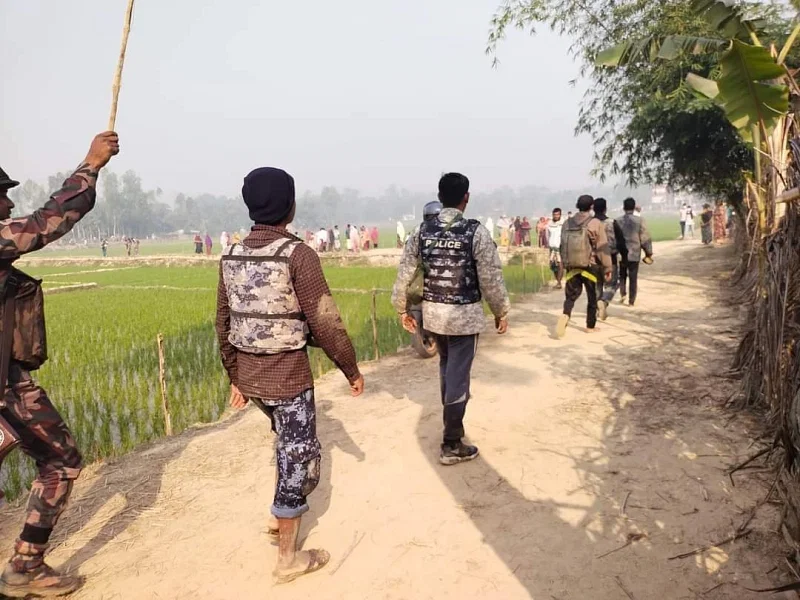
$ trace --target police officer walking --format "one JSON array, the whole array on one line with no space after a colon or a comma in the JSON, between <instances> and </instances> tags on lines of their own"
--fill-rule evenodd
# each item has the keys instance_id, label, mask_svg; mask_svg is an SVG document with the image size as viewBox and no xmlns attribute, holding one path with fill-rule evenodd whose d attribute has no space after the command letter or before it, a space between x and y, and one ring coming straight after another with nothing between
<instances>
[{"instance_id":1,"label":"police officer walking","mask_svg":"<svg viewBox=\"0 0 800 600\"><path fill-rule=\"evenodd\" d=\"M423 296L423 317L425 329L436 335L440 364L441 399L443 404L444 429L440 455L441 465L452 465L478 457L478 447L463 443L464 431L463 421L470 396L471 367L476 354L479 334L484 330L486 321L482 305L484 298L495 317L496 328L501 335L507 331L510 302L503 278L501 262L491 234L478 221L464 218L463 214L469 202L469 179L460 173L447 173L439 181L439 198L443 207L437 217L423 222L410 238L405 246L392 296L393 304L401 317L404 328L413 333L417 323L406 311L410 285L420 267L424 273Z\"/></svg>"},{"instance_id":2,"label":"police officer walking","mask_svg":"<svg viewBox=\"0 0 800 600\"><path fill-rule=\"evenodd\" d=\"M22 451L36 462L37 476L32 485L24 527L15 544L14 553L0 577L0 594L16 598L35 596L58 596L70 593L78 587L80 580L59 573L43 562L52 532L65 508L73 486L82 469L82 460L73 436L45 392L33 379L30 372L40 367L47 357L44 333L45 327L40 283L11 266L23 254L38 250L68 233L95 205L95 188L99 172L119 150L118 136L110 131L95 137L84 161L42 208L25 217L10 218L14 203L8 198L7 191L19 184L0 169L0 281L3 291L3 307L9 307L8 296L14 295L13 341L10 356L3 358L8 370L0 412L20 438Z\"/></svg>"},{"instance_id":3,"label":"police officer walking","mask_svg":"<svg viewBox=\"0 0 800 600\"><path fill-rule=\"evenodd\" d=\"M331 557L324 549L298 551L298 537L302 515L309 510L307 496L319 485L321 448L317 437L313 379L307 349L311 337L348 379L353 397L363 393L364 380L359 371L355 353L325 279L318 255L300 239L288 232L287 227L294 219L296 209L294 179L281 169L260 168L247 175L241 192L255 226L242 242L233 244L222 257L218 290L216 328L223 363L231 382L231 407L243 408L251 401L269 417L277 439L276 455L277 475L269 531L278 537L279 553L274 575L277 583L286 583L325 567Z\"/></svg>"}]
</instances>

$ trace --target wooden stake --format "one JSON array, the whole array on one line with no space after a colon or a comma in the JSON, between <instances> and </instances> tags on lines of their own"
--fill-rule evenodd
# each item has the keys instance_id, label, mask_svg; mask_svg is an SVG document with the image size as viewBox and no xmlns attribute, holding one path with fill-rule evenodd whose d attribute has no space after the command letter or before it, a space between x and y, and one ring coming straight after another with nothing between
<instances>
[{"instance_id":1,"label":"wooden stake","mask_svg":"<svg viewBox=\"0 0 800 600\"><path fill-rule=\"evenodd\" d=\"M371 316L373 333L374 351L374 357L377 361L380 357L378 339L377 310L377 290L373 289L372 296L372 305Z\"/></svg>"},{"instance_id":2,"label":"wooden stake","mask_svg":"<svg viewBox=\"0 0 800 600\"><path fill-rule=\"evenodd\" d=\"M167 395L164 352L163 343L164 339L162 334L158 333L157 340L159 363L159 378L161 391L162 407L165 424L165 432L167 436L171 436L173 433L170 413Z\"/></svg>"},{"instance_id":3,"label":"wooden stake","mask_svg":"<svg viewBox=\"0 0 800 600\"><path fill-rule=\"evenodd\" d=\"M128 0L128 4L124 23L120 53L118 59L117 67L112 86L112 100L111 109L108 126L108 131L113 131L115 127L122 74L131 24L134 6L134 0Z\"/></svg>"},{"instance_id":4,"label":"wooden stake","mask_svg":"<svg viewBox=\"0 0 800 600\"><path fill-rule=\"evenodd\" d=\"M526 294L526 255L523 251L522 258L522 275L523 283L522 287L523 289L522 291L523 295Z\"/></svg>"}]
</instances>

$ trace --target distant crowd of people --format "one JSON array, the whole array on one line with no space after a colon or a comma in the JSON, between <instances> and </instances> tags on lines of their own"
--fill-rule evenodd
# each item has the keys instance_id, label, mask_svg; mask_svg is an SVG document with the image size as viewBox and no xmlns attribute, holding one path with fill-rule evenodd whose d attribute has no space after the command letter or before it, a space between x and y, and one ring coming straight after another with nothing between
<instances>
[{"instance_id":1,"label":"distant crowd of people","mask_svg":"<svg viewBox=\"0 0 800 600\"><path fill-rule=\"evenodd\" d=\"M700 215L701 239L703 244L708 245L713 243L720 244L730 236L734 223L734 214L733 207L717 200L713 209L709 203L703 205ZM693 207L689 204L683 203L679 211L680 239L694 238L696 216Z\"/></svg>"},{"instance_id":2,"label":"distant crowd of people","mask_svg":"<svg viewBox=\"0 0 800 600\"><path fill-rule=\"evenodd\" d=\"M315 233L309 230L305 232L304 238L307 244L321 253L338 252L345 250L350 253L358 253L378 248L380 235L377 226L370 227L347 224L342 233L338 225L328 228L322 227Z\"/></svg>"}]
</instances>

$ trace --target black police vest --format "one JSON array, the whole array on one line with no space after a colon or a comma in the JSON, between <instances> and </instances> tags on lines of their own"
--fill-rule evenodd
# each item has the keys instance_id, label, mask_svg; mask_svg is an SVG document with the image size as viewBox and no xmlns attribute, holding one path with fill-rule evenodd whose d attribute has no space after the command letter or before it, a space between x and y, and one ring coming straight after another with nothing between
<instances>
[{"instance_id":1,"label":"black police vest","mask_svg":"<svg viewBox=\"0 0 800 600\"><path fill-rule=\"evenodd\" d=\"M420 229L420 252L425 274L424 280L423 299L429 302L452 305L463 305L481 302L481 296L476 265L473 255L473 242L475 233L480 223L474 220L459 219L448 225L437 219L423 223Z\"/></svg>"}]
</instances>

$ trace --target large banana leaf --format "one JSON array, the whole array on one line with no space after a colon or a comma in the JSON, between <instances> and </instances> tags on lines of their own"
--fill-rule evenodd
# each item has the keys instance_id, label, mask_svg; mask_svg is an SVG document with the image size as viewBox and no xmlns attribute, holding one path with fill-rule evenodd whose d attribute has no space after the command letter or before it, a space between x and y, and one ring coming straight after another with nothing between
<instances>
[{"instance_id":1,"label":"large banana leaf","mask_svg":"<svg viewBox=\"0 0 800 600\"><path fill-rule=\"evenodd\" d=\"M740 39L745 40L751 38L751 34L760 32L764 24L764 20L749 20L744 17L741 7L735 5L729 0L693 0L692 7L695 13L704 17L710 25L716 29L722 37L733 39Z\"/></svg>"},{"instance_id":2,"label":"large banana leaf","mask_svg":"<svg viewBox=\"0 0 800 600\"><path fill-rule=\"evenodd\" d=\"M597 57L595 62L598 66L617 67L637 62L651 62L657 59L673 60L684 53L695 54L702 54L720 50L729 44L728 40L678 35L672 35L662 38L651 36L638 40L624 42L600 52Z\"/></svg>"},{"instance_id":3,"label":"large banana leaf","mask_svg":"<svg viewBox=\"0 0 800 600\"><path fill-rule=\"evenodd\" d=\"M696 91L708 98L714 100L718 100L719 88L717 82L700 76L693 73L689 73L686 78L687 84Z\"/></svg>"},{"instance_id":4,"label":"large banana leaf","mask_svg":"<svg viewBox=\"0 0 800 600\"><path fill-rule=\"evenodd\" d=\"M696 90L706 96L715 99L723 108L729 121L737 128L744 139L753 142L752 131L754 126L769 135L780 117L787 113L789 105L789 91L787 86L776 82L785 75L784 69L779 66L766 48L747 44L734 39L729 50L725 52L720 61L722 73L718 81L714 82L693 74L687 75L687 83Z\"/></svg>"}]
</instances>

